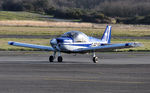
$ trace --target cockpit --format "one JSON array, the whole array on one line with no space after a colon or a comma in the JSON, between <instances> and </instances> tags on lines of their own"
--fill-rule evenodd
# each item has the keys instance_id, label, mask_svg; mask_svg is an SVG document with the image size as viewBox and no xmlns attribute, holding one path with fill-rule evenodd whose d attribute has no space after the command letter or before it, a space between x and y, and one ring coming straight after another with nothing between
<instances>
[{"instance_id":1,"label":"cockpit","mask_svg":"<svg viewBox=\"0 0 150 93\"><path fill-rule=\"evenodd\" d=\"M87 42L88 40L88 36L81 32L77 31L69 31L71 32L67 32L62 35L62 37L67 37L72 38L74 42Z\"/></svg>"}]
</instances>

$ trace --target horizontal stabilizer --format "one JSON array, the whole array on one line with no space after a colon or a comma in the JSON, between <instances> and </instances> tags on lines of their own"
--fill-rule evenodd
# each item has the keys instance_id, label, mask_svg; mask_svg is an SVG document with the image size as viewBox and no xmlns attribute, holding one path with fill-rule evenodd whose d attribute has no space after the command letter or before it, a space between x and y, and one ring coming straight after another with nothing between
<instances>
[{"instance_id":1,"label":"horizontal stabilizer","mask_svg":"<svg viewBox=\"0 0 150 93\"><path fill-rule=\"evenodd\" d=\"M50 51L54 51L54 49L53 48L49 46L37 45L33 44L23 43L11 41L9 41L8 44L10 45L17 46L30 48L34 48L44 50Z\"/></svg>"}]
</instances>

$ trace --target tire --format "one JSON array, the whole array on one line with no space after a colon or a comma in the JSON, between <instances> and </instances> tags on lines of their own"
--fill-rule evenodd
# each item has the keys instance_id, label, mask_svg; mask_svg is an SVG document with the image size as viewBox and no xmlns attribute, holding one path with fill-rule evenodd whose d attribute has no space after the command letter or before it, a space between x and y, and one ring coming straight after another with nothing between
<instances>
[{"instance_id":1,"label":"tire","mask_svg":"<svg viewBox=\"0 0 150 93\"><path fill-rule=\"evenodd\" d=\"M96 63L98 62L98 57L93 57L93 62Z\"/></svg>"},{"instance_id":2,"label":"tire","mask_svg":"<svg viewBox=\"0 0 150 93\"><path fill-rule=\"evenodd\" d=\"M52 56L49 57L49 62L53 62L54 61L54 57Z\"/></svg>"},{"instance_id":3,"label":"tire","mask_svg":"<svg viewBox=\"0 0 150 93\"><path fill-rule=\"evenodd\" d=\"M58 58L58 62L62 62L63 60L63 59L60 55Z\"/></svg>"}]
</instances>

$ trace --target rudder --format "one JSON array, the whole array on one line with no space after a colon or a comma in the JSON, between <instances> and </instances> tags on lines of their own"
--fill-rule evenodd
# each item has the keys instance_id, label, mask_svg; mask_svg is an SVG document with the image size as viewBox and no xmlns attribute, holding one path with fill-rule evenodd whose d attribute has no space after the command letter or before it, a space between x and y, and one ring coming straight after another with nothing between
<instances>
[{"instance_id":1,"label":"rudder","mask_svg":"<svg viewBox=\"0 0 150 93\"><path fill-rule=\"evenodd\" d=\"M110 43L111 41L111 26L108 26L108 24L103 35L101 39L102 41L102 42L106 43Z\"/></svg>"}]
</instances>

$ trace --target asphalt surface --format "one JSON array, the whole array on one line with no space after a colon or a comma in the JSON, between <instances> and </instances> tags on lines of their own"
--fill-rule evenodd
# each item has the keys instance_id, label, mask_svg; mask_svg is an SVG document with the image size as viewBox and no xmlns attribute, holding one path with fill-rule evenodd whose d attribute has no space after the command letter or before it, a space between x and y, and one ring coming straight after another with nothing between
<instances>
[{"instance_id":1,"label":"asphalt surface","mask_svg":"<svg viewBox=\"0 0 150 93\"><path fill-rule=\"evenodd\" d=\"M99 58L100 62L95 64L91 61L91 57L88 55L71 55L63 54L64 62L60 63L57 62L51 63L48 62L48 58L51 53L45 52L10 52L6 51L6 52L1 51L0 54L0 93L150 93L150 52L142 53L114 53L116 52L108 53L96 53Z\"/></svg>"}]
</instances>

